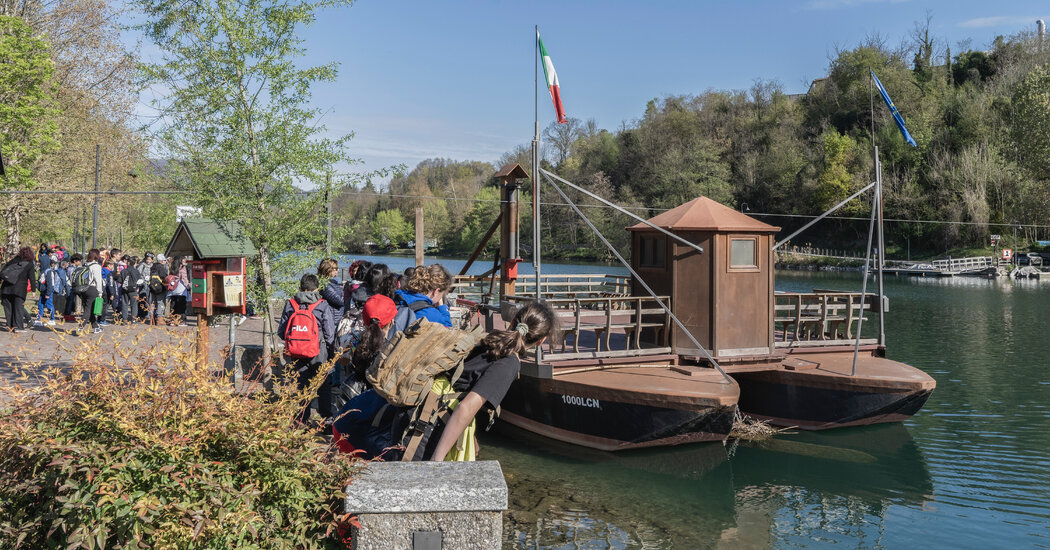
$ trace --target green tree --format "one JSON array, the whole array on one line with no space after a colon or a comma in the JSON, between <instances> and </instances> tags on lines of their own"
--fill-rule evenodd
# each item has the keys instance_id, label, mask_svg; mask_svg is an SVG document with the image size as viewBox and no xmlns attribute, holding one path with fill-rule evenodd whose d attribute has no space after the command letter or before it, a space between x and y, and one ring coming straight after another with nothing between
<instances>
[{"instance_id":1,"label":"green tree","mask_svg":"<svg viewBox=\"0 0 1050 550\"><path fill-rule=\"evenodd\" d=\"M1050 175L1050 67L1044 65L1036 68L1025 76L1013 95L1013 113L1011 119L1011 134L1016 144L1016 148L1020 163L1040 179Z\"/></svg>"},{"instance_id":2,"label":"green tree","mask_svg":"<svg viewBox=\"0 0 1050 550\"><path fill-rule=\"evenodd\" d=\"M57 114L54 97L56 91L53 81L54 65L49 55L49 45L43 40L34 36L28 26L17 17L0 16L0 64L3 76L0 80L0 146L6 167L6 178L0 179L0 188L5 190L30 189L37 185L36 168L43 157L59 148L58 127L55 118ZM20 242L19 225L20 205L11 195L5 212L8 250L16 248Z\"/></svg>"},{"instance_id":3,"label":"green tree","mask_svg":"<svg viewBox=\"0 0 1050 550\"><path fill-rule=\"evenodd\" d=\"M414 228L397 209L390 209L379 211L371 225L373 241L379 246L387 246L398 248L406 246L408 241L414 238Z\"/></svg>"},{"instance_id":4,"label":"green tree","mask_svg":"<svg viewBox=\"0 0 1050 550\"><path fill-rule=\"evenodd\" d=\"M820 210L829 208L854 192L854 180L850 167L856 155L857 146L855 141L848 136L834 131L829 131L823 136L824 148L824 168L818 178L815 199Z\"/></svg>"},{"instance_id":5,"label":"green tree","mask_svg":"<svg viewBox=\"0 0 1050 550\"><path fill-rule=\"evenodd\" d=\"M273 335L273 316L269 309L274 289L272 273L275 255L320 242L324 224L318 222L325 193L302 193L301 185L313 184L316 191L329 191L325 176L336 162L352 162L345 149L350 136L326 139L319 110L309 107L311 85L333 81L336 76L336 63L304 67L296 64L305 54L298 31L313 24L320 9L350 4L349 0L327 0L320 2L260 0L205 0L189 3L135 1L146 18L140 27L162 52L161 62L141 66L144 85L163 87L166 92L152 103L159 111L160 137L169 154L176 159L176 174L208 216L238 221L258 249L262 299L267 306L263 335ZM264 357L270 357L272 338L264 337Z\"/></svg>"}]
</instances>

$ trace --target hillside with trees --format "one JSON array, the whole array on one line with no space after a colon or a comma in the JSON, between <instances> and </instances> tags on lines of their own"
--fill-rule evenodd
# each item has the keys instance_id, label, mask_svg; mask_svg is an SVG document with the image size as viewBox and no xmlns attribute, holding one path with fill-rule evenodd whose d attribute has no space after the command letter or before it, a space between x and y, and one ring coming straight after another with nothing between
<instances>
[{"instance_id":1,"label":"hillside with trees","mask_svg":"<svg viewBox=\"0 0 1050 550\"><path fill-rule=\"evenodd\" d=\"M806 94L788 95L777 82L757 80L750 89L669 96L650 101L640 119L617 130L599 129L595 123L572 119L566 124L551 124L544 132L544 167L579 185L648 216L703 194L780 227L795 228L874 180L873 143L880 147L885 185L888 253L903 257L906 246L917 255L935 256L955 249L985 246L990 233L1010 234L1018 222L1020 239L1050 239L1050 45L1031 32L997 38L988 50L964 49L953 53L948 46L931 37L927 20L898 48L876 35L853 48L833 52L825 77L814 81ZM505 161L529 165L527 144L491 164L431 159L392 181L386 193L373 190L359 201L344 201L339 216L353 227L342 243L350 250L361 250L367 234L379 248L404 246L409 239L414 207L425 207L427 239L436 239L441 252L459 254L469 251L498 211L498 196L491 176ZM606 259L607 255L585 226L550 193L544 195L544 251L552 257ZM870 201L856 200L834 218L801 236L799 242L859 250L864 243ZM876 91L873 96L867 69L873 68L900 110L919 147L906 144ZM603 207L584 210L622 248L627 245L624 228L631 220ZM410 229L396 239L377 241L373 225L382 216ZM524 231L523 249L532 236Z\"/></svg>"}]
</instances>

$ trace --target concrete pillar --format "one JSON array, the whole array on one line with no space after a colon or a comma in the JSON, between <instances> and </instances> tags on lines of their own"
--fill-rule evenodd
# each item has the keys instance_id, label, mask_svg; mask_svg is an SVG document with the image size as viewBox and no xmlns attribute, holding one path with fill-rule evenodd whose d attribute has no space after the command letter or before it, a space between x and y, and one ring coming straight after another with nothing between
<instances>
[{"instance_id":1,"label":"concrete pillar","mask_svg":"<svg viewBox=\"0 0 1050 550\"><path fill-rule=\"evenodd\" d=\"M499 463L495 461L473 462L369 462L346 490L345 511L357 516L361 528L352 528L351 534L355 550L499 550L502 546L502 514L508 507L507 487Z\"/></svg>"}]
</instances>

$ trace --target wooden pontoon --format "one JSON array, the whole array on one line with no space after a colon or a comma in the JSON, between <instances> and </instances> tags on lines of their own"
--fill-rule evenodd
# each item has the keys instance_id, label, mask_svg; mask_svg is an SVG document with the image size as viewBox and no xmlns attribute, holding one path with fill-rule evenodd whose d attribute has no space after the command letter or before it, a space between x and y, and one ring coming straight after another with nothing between
<instances>
[{"instance_id":1,"label":"wooden pontoon","mask_svg":"<svg viewBox=\"0 0 1050 550\"><path fill-rule=\"evenodd\" d=\"M460 304L479 314L491 328L502 328L520 304L540 297L553 306L565 332L522 360L521 376L503 402L503 419L517 427L554 439L604 451L726 439L737 411L777 424L815 429L899 421L919 411L936 385L933 379L917 369L885 358L885 348L875 339L861 337L858 327L864 315L886 310L886 301L873 294L820 290L807 293L774 292L773 235L780 230L702 196L631 228L631 270L643 279L597 274L518 276L515 244L504 246L491 271L478 276L459 276L455 290ZM513 242L517 233L516 190L524 170L511 166L503 168L502 237Z\"/></svg>"}]
</instances>

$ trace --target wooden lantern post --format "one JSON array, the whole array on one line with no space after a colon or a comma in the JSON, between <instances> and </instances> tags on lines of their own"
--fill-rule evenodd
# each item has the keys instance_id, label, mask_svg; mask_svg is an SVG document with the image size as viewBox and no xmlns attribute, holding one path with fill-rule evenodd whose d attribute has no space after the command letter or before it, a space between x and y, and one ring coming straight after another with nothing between
<instances>
[{"instance_id":1,"label":"wooden lantern post","mask_svg":"<svg viewBox=\"0 0 1050 550\"><path fill-rule=\"evenodd\" d=\"M200 368L206 367L210 349L209 332L210 316L202 313L198 312L197 316L196 345L196 365Z\"/></svg>"},{"instance_id":2,"label":"wooden lantern post","mask_svg":"<svg viewBox=\"0 0 1050 550\"><path fill-rule=\"evenodd\" d=\"M519 193L521 185L520 180L529 176L518 164L504 166L495 176L500 179L501 199L500 251L501 267L501 296L510 296L516 294L516 282L518 278L518 265L521 261L518 244L519 238Z\"/></svg>"}]
</instances>

